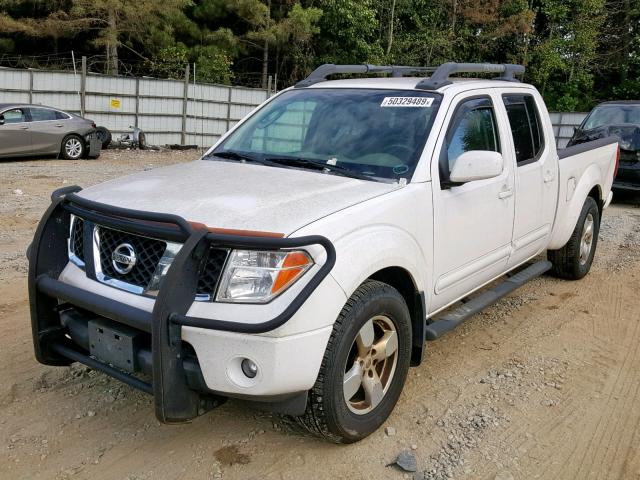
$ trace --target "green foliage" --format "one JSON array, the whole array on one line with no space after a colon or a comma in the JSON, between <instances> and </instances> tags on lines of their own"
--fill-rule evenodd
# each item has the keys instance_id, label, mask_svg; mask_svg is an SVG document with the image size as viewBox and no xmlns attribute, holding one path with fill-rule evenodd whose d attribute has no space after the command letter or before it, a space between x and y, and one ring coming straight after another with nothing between
<instances>
[{"instance_id":1,"label":"green foliage","mask_svg":"<svg viewBox=\"0 0 640 480\"><path fill-rule=\"evenodd\" d=\"M6 38L0 38L0 53L9 53L14 51L15 47L15 43L12 39Z\"/></svg>"},{"instance_id":2,"label":"green foliage","mask_svg":"<svg viewBox=\"0 0 640 480\"><path fill-rule=\"evenodd\" d=\"M605 17L604 0L543 0L537 16L544 26L540 31L532 50L529 76L532 82L538 85L551 110L588 110L596 101L594 90L594 73L598 60L597 50L599 37Z\"/></svg>"},{"instance_id":3,"label":"green foliage","mask_svg":"<svg viewBox=\"0 0 640 480\"><path fill-rule=\"evenodd\" d=\"M372 0L319 0L318 7L322 10L323 14L320 20L319 27L322 33L316 41L317 63L372 63L377 61L382 57L383 53L380 43L376 35L378 22L376 16L376 9Z\"/></svg>"},{"instance_id":4,"label":"green foliage","mask_svg":"<svg viewBox=\"0 0 640 480\"><path fill-rule=\"evenodd\" d=\"M220 51L215 47L199 47L195 49L196 56L195 60L196 66L196 70L195 74L198 82L226 84L231 84L233 79L232 64L231 58L224 53Z\"/></svg>"},{"instance_id":5,"label":"green foliage","mask_svg":"<svg viewBox=\"0 0 640 480\"><path fill-rule=\"evenodd\" d=\"M147 60L147 67L150 76L162 78L167 78L180 79L185 77L185 68L189 63L188 54L189 52L186 46L182 44L178 44L173 46L163 48L154 56L153 60Z\"/></svg>"},{"instance_id":6,"label":"green foliage","mask_svg":"<svg viewBox=\"0 0 640 480\"><path fill-rule=\"evenodd\" d=\"M233 73L231 69L232 61L224 52L213 46L198 46L192 49L187 48L183 43L160 49L153 59L146 61L146 68L149 75L161 78L184 79L186 66L189 65L191 78L195 75L198 82L211 83L230 84L233 78ZM195 72L192 70L195 63Z\"/></svg>"}]
</instances>

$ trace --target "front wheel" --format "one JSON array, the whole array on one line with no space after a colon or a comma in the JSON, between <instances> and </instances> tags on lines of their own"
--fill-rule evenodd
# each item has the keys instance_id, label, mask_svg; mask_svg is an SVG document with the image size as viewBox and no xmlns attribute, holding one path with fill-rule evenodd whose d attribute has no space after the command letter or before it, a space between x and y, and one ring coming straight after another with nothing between
<instances>
[{"instance_id":1,"label":"front wheel","mask_svg":"<svg viewBox=\"0 0 640 480\"><path fill-rule=\"evenodd\" d=\"M337 443L353 443L366 437L381 426L394 408L404 385L409 366L411 353L411 319L406 303L398 291L385 283L369 280L361 285L348 301L337 319L325 353L317 381L310 393L305 415L296 418L309 431Z\"/></svg>"},{"instance_id":2,"label":"front wheel","mask_svg":"<svg viewBox=\"0 0 640 480\"><path fill-rule=\"evenodd\" d=\"M600 224L600 212L596 201L591 197L587 197L575 228L569 240L565 246L557 250L551 250L547 252L548 259L553 264L552 273L561 278L573 280L581 279L589 272L596 250Z\"/></svg>"}]
</instances>

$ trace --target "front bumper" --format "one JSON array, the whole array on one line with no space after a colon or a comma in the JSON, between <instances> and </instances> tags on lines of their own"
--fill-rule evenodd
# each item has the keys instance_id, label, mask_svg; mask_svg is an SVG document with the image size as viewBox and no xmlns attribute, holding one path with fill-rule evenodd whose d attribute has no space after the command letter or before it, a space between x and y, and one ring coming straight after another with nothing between
<instances>
[{"instance_id":1,"label":"front bumper","mask_svg":"<svg viewBox=\"0 0 640 480\"><path fill-rule=\"evenodd\" d=\"M613 188L620 190L640 191L640 152L626 152L621 155L618 172L615 179L614 178Z\"/></svg>"},{"instance_id":2,"label":"front bumper","mask_svg":"<svg viewBox=\"0 0 640 480\"><path fill-rule=\"evenodd\" d=\"M136 211L108 206L87 200L74 194L80 188L70 187L54 192L52 203L39 225L29 252L29 291L34 349L39 362L49 365L67 365L77 360L154 395L156 415L160 421L171 423L189 420L220 403L220 398L205 385L215 384L215 379L205 380L197 358L188 347L187 340L206 357L206 362L218 362L222 357L210 345L200 344L204 335L191 335L183 330L227 332L228 347L242 353L242 336L247 344L260 345L246 340L247 334L264 333L278 328L293 317L329 273L335 262L335 248L326 238L318 236L294 238L270 238L215 234L193 226L178 216ZM282 313L265 322L249 324L187 316L188 311L194 299L203 255L212 246L276 249L320 245L326 252L326 261ZM57 280L68 261L67 244L71 212L95 222L124 230L183 242L183 246L170 267L162 283L151 312L136 308ZM150 376L151 382L99 361L89 355L81 339L82 323L94 316L140 331L143 343L134 354L139 371ZM327 340L331 331L325 328L297 338L287 346L279 339L259 339L264 355L279 375L276 365L282 365L295 353L304 356L305 341ZM75 314L77 322L75 334L63 319ZM233 369L226 368L221 374L233 376ZM261 377L257 381L268 382L269 378ZM237 393L243 392L240 384Z\"/></svg>"}]
</instances>

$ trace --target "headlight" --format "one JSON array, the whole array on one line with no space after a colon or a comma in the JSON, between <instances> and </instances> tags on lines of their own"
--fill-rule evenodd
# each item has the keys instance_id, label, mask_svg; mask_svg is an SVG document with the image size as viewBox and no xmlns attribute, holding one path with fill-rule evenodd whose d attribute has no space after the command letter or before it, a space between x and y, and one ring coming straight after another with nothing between
<instances>
[{"instance_id":1,"label":"headlight","mask_svg":"<svg viewBox=\"0 0 640 480\"><path fill-rule=\"evenodd\" d=\"M216 302L266 303L284 291L294 283L313 265L313 261L305 251L269 251L233 250L230 255L225 268L216 297Z\"/></svg>"}]
</instances>

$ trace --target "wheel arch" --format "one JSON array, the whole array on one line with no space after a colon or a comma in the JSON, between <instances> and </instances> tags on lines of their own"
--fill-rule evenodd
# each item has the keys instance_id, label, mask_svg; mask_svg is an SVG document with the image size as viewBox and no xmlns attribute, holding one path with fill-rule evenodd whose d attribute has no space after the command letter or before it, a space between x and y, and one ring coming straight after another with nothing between
<instances>
[{"instance_id":1,"label":"wheel arch","mask_svg":"<svg viewBox=\"0 0 640 480\"><path fill-rule=\"evenodd\" d=\"M370 275L368 279L376 280L387 284L395 288L403 297L408 307L411 316L412 330L412 343L411 366L418 366L422 361L424 351L425 341L424 337L425 333L426 305L425 297L424 293L417 288L416 283L409 271L401 267L393 266L381 269Z\"/></svg>"},{"instance_id":2,"label":"wheel arch","mask_svg":"<svg viewBox=\"0 0 640 480\"><path fill-rule=\"evenodd\" d=\"M600 217L602 217L602 214L604 205L604 201L601 188L599 184L593 187L589 192L587 196L590 197L594 199L598 207Z\"/></svg>"}]
</instances>

